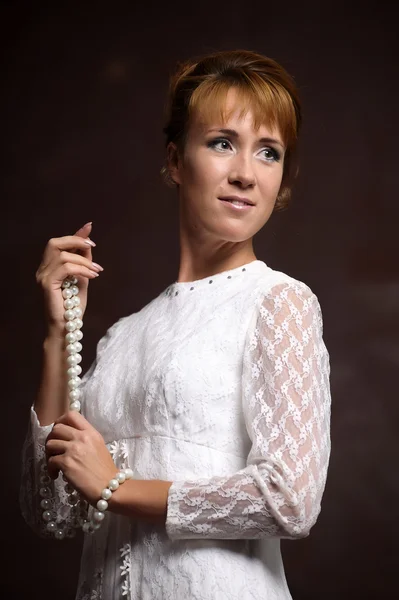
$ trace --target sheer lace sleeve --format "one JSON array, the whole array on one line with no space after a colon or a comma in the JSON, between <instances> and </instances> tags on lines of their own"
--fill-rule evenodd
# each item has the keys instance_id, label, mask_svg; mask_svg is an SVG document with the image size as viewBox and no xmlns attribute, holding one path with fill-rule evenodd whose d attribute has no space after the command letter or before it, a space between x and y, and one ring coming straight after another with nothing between
<instances>
[{"instance_id":1,"label":"sheer lace sleeve","mask_svg":"<svg viewBox=\"0 0 399 600\"><path fill-rule=\"evenodd\" d=\"M170 538L217 538L226 539L276 537L292 539L306 537L317 519L325 486L330 453L330 418L331 402L329 380L330 370L329 355L322 338L323 326L319 301L307 285L296 281L276 285L264 295L255 313L249 330L244 356L242 383L243 407L248 434L252 443L246 468L229 477L215 477L205 480L174 482L169 490L166 529Z\"/></svg>"},{"instance_id":2,"label":"sheer lace sleeve","mask_svg":"<svg viewBox=\"0 0 399 600\"><path fill-rule=\"evenodd\" d=\"M22 450L22 462L21 479L19 499L21 512L28 525L39 535L43 537L52 536L47 531L42 518L43 509L39 506L42 499L40 489L50 487L52 496L51 501L53 510L57 515L57 522L62 522L71 527L76 527L75 517L65 489L65 483L61 475L54 481L47 481L41 469L45 462L45 444L47 437L52 430L53 424L41 426L32 405L30 412L28 427ZM82 393L82 406L84 402L84 387L94 371L102 354L106 347L118 322L112 326L98 342L96 350L96 356L90 367L83 377L81 385Z\"/></svg>"}]
</instances>

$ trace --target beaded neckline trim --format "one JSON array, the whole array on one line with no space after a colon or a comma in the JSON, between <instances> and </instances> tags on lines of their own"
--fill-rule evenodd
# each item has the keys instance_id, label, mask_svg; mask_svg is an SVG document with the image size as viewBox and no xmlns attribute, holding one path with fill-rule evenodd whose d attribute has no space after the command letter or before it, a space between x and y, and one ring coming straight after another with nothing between
<instances>
[{"instance_id":1,"label":"beaded neckline trim","mask_svg":"<svg viewBox=\"0 0 399 600\"><path fill-rule=\"evenodd\" d=\"M194 292L195 290L209 288L225 284L232 280L243 276L248 273L263 273L268 266L262 261L256 259L248 263L232 269L224 271L208 277L188 282L173 282L165 291L165 295L170 296L177 296L179 293Z\"/></svg>"}]
</instances>

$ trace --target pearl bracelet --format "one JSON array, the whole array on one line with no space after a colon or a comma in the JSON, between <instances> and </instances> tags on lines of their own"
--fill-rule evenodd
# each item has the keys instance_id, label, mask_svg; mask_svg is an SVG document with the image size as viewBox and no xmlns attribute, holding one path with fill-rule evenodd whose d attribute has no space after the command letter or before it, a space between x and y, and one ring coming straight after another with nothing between
<instances>
[{"instance_id":1,"label":"pearl bracelet","mask_svg":"<svg viewBox=\"0 0 399 600\"><path fill-rule=\"evenodd\" d=\"M85 533L92 533L100 527L105 516L105 512L108 508L108 501L111 497L113 492L119 488L120 484L122 484L127 480L133 478L133 471L129 467L118 471L113 479L110 480L107 487L102 490L101 494L101 498L96 505L96 509L93 510L90 521L86 521L83 525L82 528Z\"/></svg>"}]
</instances>

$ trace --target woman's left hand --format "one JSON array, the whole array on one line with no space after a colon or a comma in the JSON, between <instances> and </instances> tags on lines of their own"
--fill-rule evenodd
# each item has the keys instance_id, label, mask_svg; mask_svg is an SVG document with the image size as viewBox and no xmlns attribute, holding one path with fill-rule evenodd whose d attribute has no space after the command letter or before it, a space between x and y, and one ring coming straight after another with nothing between
<instances>
[{"instance_id":1,"label":"woman's left hand","mask_svg":"<svg viewBox=\"0 0 399 600\"><path fill-rule=\"evenodd\" d=\"M101 496L101 491L116 474L117 469L100 433L77 411L69 411L55 421L53 428L45 443L49 475L54 479L58 476L60 469L68 481L90 504L95 505Z\"/></svg>"}]
</instances>

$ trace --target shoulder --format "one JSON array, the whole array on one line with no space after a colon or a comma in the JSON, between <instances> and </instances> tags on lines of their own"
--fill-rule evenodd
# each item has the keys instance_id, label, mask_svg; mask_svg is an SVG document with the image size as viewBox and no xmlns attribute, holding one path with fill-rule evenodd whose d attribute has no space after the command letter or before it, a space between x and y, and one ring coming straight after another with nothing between
<instances>
[{"instance_id":1,"label":"shoulder","mask_svg":"<svg viewBox=\"0 0 399 600\"><path fill-rule=\"evenodd\" d=\"M282 297L287 298L296 296L300 296L304 298L309 298L313 297L317 298L316 295L309 285L302 281L291 276L286 273L267 267L265 273L258 279L256 289L256 296L261 303L266 298Z\"/></svg>"},{"instance_id":2,"label":"shoulder","mask_svg":"<svg viewBox=\"0 0 399 600\"><path fill-rule=\"evenodd\" d=\"M284 318L284 315L290 318L308 315L314 317L321 323L322 318L320 304L317 296L311 287L303 281L293 277L284 272L275 270L268 267L265 273L258 279L255 294L254 319L261 317L266 318L272 314Z\"/></svg>"}]
</instances>

